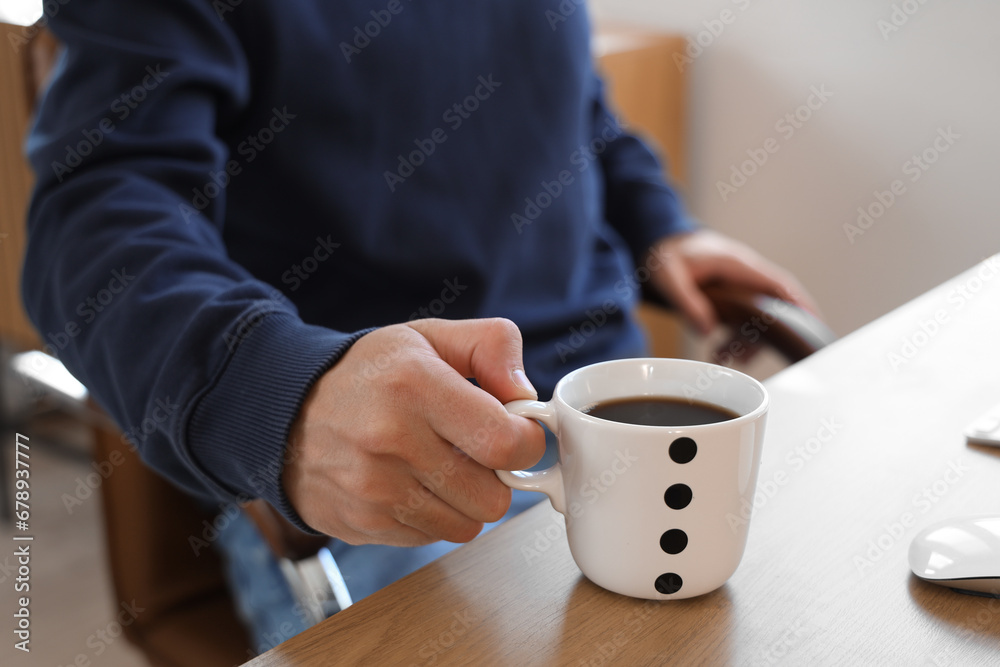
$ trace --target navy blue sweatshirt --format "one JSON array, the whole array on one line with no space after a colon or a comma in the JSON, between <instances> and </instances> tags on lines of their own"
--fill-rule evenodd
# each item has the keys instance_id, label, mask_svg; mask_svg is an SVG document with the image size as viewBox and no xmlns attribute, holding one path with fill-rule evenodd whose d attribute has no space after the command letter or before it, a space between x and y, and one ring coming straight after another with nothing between
<instances>
[{"instance_id":1,"label":"navy blue sweatshirt","mask_svg":"<svg viewBox=\"0 0 1000 667\"><path fill-rule=\"evenodd\" d=\"M191 493L212 498L263 497L301 526L279 483L286 436L312 383L370 328L424 316L459 318L502 316L517 322L524 336L526 372L544 397L566 371L593 361L641 353L644 341L627 312L638 296L635 265L654 241L692 227L651 152L618 124L606 106L589 50L590 26L582 3L559 0L142 0L88 0L56 5L49 24L65 48L27 144L38 179L31 207L23 292L28 312L48 345L114 417L148 463Z\"/></svg>"}]
</instances>

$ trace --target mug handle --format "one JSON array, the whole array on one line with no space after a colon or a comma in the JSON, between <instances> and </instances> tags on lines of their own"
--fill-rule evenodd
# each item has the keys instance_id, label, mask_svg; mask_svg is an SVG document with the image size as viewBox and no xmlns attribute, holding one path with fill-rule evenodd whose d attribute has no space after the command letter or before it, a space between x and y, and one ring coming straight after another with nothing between
<instances>
[{"instance_id":1,"label":"mug handle","mask_svg":"<svg viewBox=\"0 0 1000 667\"><path fill-rule=\"evenodd\" d=\"M539 471L510 471L496 470L495 472L500 481L512 488L521 490L542 492L548 496L554 509L561 513L566 514L565 492L562 475L562 468L558 461L549 468ZM558 421L554 402L542 402L534 400L515 400L503 406L512 414L538 420L543 423L558 437Z\"/></svg>"}]
</instances>

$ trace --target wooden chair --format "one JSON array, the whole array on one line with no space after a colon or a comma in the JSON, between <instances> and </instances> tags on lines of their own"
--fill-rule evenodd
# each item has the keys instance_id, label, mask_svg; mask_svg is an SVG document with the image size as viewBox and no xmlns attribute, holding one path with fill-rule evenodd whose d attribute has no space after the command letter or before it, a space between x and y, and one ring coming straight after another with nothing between
<instances>
[{"instance_id":1,"label":"wooden chair","mask_svg":"<svg viewBox=\"0 0 1000 667\"><path fill-rule=\"evenodd\" d=\"M126 638L142 651L154 667L230 667L247 661L254 655L246 631L237 616L219 557L211 548L192 548L205 534L215 517L201 507L191 498L144 465L120 433L104 429L97 432L94 455L96 461L116 462L115 471L102 482L101 491L107 552L116 599L134 601L143 610L131 624L123 627Z\"/></svg>"}]
</instances>

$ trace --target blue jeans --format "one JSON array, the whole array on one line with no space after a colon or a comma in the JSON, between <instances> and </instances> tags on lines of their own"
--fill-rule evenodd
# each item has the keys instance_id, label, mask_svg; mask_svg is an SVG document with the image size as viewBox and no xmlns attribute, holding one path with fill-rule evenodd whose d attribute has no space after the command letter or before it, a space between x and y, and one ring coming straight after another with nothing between
<instances>
[{"instance_id":1,"label":"blue jeans","mask_svg":"<svg viewBox=\"0 0 1000 667\"><path fill-rule=\"evenodd\" d=\"M260 535L252 521L243 512L221 530L215 545L222 556L230 589L240 616L251 634L255 650L260 654L308 628L308 622L302 609L297 603L273 553ZM356 602L462 545L446 542L439 542L419 547L395 547L383 545L350 545L332 538L328 546L343 576L352 598ZM500 521L486 525L485 532L543 500L542 494L513 490L511 508ZM549 433L547 453L534 469L549 467L556 459L554 440Z\"/></svg>"}]
</instances>

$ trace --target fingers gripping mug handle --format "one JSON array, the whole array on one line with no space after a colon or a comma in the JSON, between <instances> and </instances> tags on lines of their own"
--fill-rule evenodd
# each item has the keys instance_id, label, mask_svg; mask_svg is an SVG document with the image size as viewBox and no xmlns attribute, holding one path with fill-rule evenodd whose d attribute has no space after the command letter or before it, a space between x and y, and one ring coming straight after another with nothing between
<instances>
[{"instance_id":1,"label":"fingers gripping mug handle","mask_svg":"<svg viewBox=\"0 0 1000 667\"><path fill-rule=\"evenodd\" d=\"M566 514L565 492L562 477L562 468L558 462L548 468L540 471L510 471L496 470L496 474L503 483L511 488L545 493L549 497L553 507L560 513ZM558 422L554 403L531 400L516 400L503 406L512 414L538 420L543 423L558 437Z\"/></svg>"}]
</instances>

